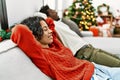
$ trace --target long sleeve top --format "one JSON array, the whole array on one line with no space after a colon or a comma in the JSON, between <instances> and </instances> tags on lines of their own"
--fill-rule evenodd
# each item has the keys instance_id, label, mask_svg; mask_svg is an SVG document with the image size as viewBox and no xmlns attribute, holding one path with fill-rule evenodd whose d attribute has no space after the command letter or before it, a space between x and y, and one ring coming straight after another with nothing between
<instances>
[{"instance_id":1,"label":"long sleeve top","mask_svg":"<svg viewBox=\"0 0 120 80\"><path fill-rule=\"evenodd\" d=\"M78 36L80 35L78 35L68 27L69 26L64 23L60 21L54 21L55 27L55 31L56 29L57 33L59 36L64 45L65 46L69 48L73 53L74 54L82 47L87 44L90 44L88 43L84 40L82 40L84 39Z\"/></svg>"},{"instance_id":2,"label":"long sleeve top","mask_svg":"<svg viewBox=\"0 0 120 80\"><path fill-rule=\"evenodd\" d=\"M19 24L15 26L11 36L12 41L18 45L24 52L32 61L41 71L50 77L55 80L90 80L92 75L94 71L94 65L92 63L85 60L81 60L74 57L70 49L67 48L62 45L56 37L54 35L53 42L50 46L50 48L42 48L41 44L37 41L33 35L31 30L26 26L21 24Z\"/></svg>"}]
</instances>

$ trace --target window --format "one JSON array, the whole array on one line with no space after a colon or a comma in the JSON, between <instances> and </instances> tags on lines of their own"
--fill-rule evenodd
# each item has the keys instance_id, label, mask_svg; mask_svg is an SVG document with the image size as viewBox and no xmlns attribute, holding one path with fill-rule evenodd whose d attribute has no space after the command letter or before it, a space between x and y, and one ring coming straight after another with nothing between
<instances>
[{"instance_id":1,"label":"window","mask_svg":"<svg viewBox=\"0 0 120 80\"><path fill-rule=\"evenodd\" d=\"M0 0L0 29L4 29L4 30L8 29L8 21L7 17L6 4L5 0Z\"/></svg>"}]
</instances>

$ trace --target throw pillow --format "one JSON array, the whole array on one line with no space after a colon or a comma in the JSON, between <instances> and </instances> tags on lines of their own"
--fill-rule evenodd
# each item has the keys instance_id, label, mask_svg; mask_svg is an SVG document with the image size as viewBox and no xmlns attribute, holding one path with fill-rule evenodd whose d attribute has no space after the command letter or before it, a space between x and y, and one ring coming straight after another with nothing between
<instances>
[{"instance_id":1,"label":"throw pillow","mask_svg":"<svg viewBox=\"0 0 120 80\"><path fill-rule=\"evenodd\" d=\"M32 15L35 16L40 16L44 18L45 20L47 18L46 14L40 12L36 12Z\"/></svg>"}]
</instances>

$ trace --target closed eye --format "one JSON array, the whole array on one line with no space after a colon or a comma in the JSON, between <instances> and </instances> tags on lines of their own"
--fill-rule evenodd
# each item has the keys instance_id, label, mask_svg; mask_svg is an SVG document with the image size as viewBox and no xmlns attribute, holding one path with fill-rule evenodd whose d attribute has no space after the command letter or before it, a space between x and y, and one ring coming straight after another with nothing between
<instances>
[{"instance_id":1,"label":"closed eye","mask_svg":"<svg viewBox=\"0 0 120 80\"><path fill-rule=\"evenodd\" d=\"M46 26L44 26L43 29L43 31L47 31L49 28Z\"/></svg>"}]
</instances>

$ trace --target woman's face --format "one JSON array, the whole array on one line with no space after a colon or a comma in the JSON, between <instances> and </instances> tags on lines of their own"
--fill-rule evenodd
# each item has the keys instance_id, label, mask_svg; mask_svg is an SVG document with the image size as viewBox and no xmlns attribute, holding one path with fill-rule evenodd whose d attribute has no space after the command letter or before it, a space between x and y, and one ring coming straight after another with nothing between
<instances>
[{"instance_id":1,"label":"woman's face","mask_svg":"<svg viewBox=\"0 0 120 80\"><path fill-rule=\"evenodd\" d=\"M52 30L50 30L48 26L44 20L43 20L41 21L40 22L41 26L43 30L43 36L41 38L40 43L41 43L43 47L47 46L53 42Z\"/></svg>"}]
</instances>

